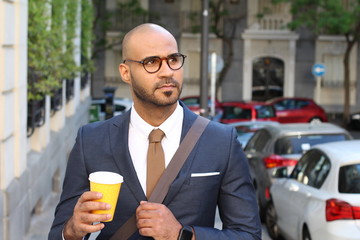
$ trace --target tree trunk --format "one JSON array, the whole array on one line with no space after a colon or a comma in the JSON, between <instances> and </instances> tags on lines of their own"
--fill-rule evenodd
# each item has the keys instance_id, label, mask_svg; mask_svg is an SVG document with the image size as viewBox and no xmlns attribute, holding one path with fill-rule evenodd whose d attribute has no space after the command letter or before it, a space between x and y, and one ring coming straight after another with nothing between
<instances>
[{"instance_id":1,"label":"tree trunk","mask_svg":"<svg viewBox=\"0 0 360 240\"><path fill-rule=\"evenodd\" d=\"M225 59L224 60L224 66L222 70L220 72L218 80L216 84L215 94L217 99L218 99L218 94L220 87L221 86L222 86L223 81L232 64L234 52L233 47L233 40L231 39L223 39L223 41L226 46L226 48L228 52Z\"/></svg>"},{"instance_id":2,"label":"tree trunk","mask_svg":"<svg viewBox=\"0 0 360 240\"><path fill-rule=\"evenodd\" d=\"M350 57L351 51L354 45L355 45L355 41L353 40L347 40L347 47L344 56L344 62L343 60L344 68L344 102L343 119L343 123L345 127L348 123L349 121L350 109Z\"/></svg>"}]
</instances>

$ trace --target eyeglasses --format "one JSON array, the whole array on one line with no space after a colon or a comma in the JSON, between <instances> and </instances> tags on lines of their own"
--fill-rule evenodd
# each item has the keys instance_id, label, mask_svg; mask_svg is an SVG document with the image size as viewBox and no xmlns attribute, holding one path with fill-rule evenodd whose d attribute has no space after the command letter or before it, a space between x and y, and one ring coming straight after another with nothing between
<instances>
[{"instance_id":1,"label":"eyeglasses","mask_svg":"<svg viewBox=\"0 0 360 240\"><path fill-rule=\"evenodd\" d=\"M163 60L166 60L166 62L170 69L174 70L178 70L183 66L186 55L184 55L180 53L176 53L166 56L168 57L161 58L157 56L154 56L148 57L142 60L143 61L138 61L127 59L126 59L122 62L125 63L128 61L130 62L134 62L142 64L145 70L149 73L154 73L158 72L162 65Z\"/></svg>"}]
</instances>

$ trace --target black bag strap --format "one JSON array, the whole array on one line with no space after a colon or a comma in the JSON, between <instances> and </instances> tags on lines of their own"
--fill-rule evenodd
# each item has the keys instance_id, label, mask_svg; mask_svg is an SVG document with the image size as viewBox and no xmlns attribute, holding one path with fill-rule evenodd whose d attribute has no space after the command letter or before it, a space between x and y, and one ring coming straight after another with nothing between
<instances>
[{"instance_id":1,"label":"black bag strap","mask_svg":"<svg viewBox=\"0 0 360 240\"><path fill-rule=\"evenodd\" d=\"M149 202L162 203L166 196L168 192L170 186L178 174L184 163L198 140L205 129L210 120L203 117L198 116L188 132L179 146L172 159L159 180L152 193L148 200ZM137 231L136 222L136 218L135 213L120 227L110 239L111 240L126 240L131 237L133 233Z\"/></svg>"}]
</instances>

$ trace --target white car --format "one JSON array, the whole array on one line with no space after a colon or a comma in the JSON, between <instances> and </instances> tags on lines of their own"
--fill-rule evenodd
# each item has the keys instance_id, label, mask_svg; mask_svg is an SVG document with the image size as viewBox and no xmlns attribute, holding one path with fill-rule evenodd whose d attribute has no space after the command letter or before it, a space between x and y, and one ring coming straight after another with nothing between
<instances>
[{"instance_id":1,"label":"white car","mask_svg":"<svg viewBox=\"0 0 360 240\"><path fill-rule=\"evenodd\" d=\"M271 186L271 199L266 210L266 225L270 236L274 239L281 239L281 235L288 240L360 240L360 140L350 140L348 141L335 142L316 145L303 155L293 170L289 177L277 179ZM284 175L286 175L286 169L284 169Z\"/></svg>"}]
</instances>

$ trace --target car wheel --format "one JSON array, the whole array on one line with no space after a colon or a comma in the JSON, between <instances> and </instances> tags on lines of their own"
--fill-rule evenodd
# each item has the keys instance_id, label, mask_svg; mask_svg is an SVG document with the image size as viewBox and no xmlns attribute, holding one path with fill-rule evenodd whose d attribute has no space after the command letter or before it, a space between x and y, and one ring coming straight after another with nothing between
<instances>
[{"instance_id":1,"label":"car wheel","mask_svg":"<svg viewBox=\"0 0 360 240\"><path fill-rule=\"evenodd\" d=\"M313 117L309 122L309 123L316 124L320 123L323 121L318 117Z\"/></svg>"},{"instance_id":2,"label":"car wheel","mask_svg":"<svg viewBox=\"0 0 360 240\"><path fill-rule=\"evenodd\" d=\"M311 238L308 228L305 226L303 230L303 235L302 240L311 240Z\"/></svg>"},{"instance_id":3,"label":"car wheel","mask_svg":"<svg viewBox=\"0 0 360 240\"><path fill-rule=\"evenodd\" d=\"M280 240L281 238L279 229L277 223L277 217L276 213L275 208L272 202L270 201L267 206L266 209L265 222L267 230L270 236L273 240Z\"/></svg>"}]
</instances>

